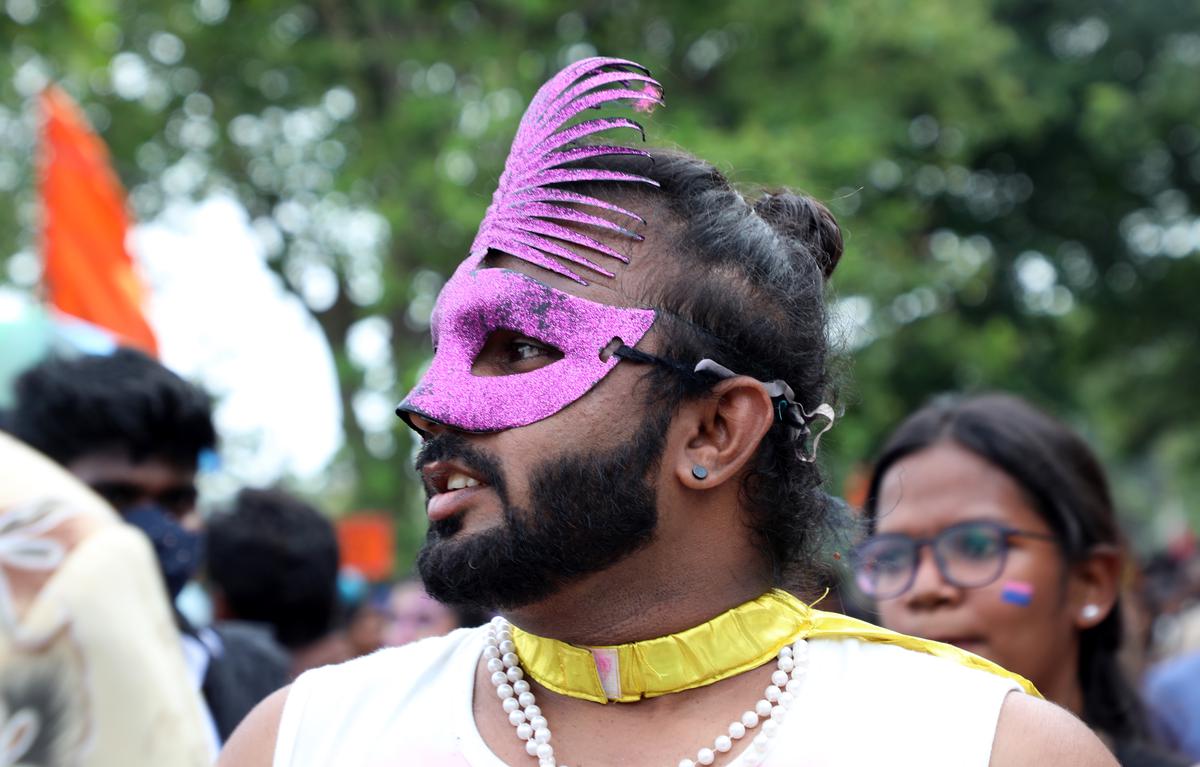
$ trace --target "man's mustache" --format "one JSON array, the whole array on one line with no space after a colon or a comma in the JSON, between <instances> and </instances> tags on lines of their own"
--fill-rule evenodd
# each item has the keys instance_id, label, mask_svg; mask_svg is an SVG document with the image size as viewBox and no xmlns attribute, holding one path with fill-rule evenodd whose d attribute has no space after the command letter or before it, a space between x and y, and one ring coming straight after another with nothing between
<instances>
[{"instance_id":1,"label":"man's mustache","mask_svg":"<svg viewBox=\"0 0 1200 767\"><path fill-rule=\"evenodd\" d=\"M453 461L476 474L487 484L496 490L503 501L507 496L505 490L503 477L499 460L471 444L466 438L452 432L446 432L436 435L423 442L414 463L415 470L420 473L424 467L431 463L439 461Z\"/></svg>"}]
</instances>

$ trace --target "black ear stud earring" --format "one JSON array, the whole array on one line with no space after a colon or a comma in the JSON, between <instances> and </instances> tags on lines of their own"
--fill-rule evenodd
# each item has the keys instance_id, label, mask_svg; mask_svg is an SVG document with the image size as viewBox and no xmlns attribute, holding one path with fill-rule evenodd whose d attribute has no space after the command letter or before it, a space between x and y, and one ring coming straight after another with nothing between
<instances>
[{"instance_id":1,"label":"black ear stud earring","mask_svg":"<svg viewBox=\"0 0 1200 767\"><path fill-rule=\"evenodd\" d=\"M704 467L697 464L692 467L692 474L696 480L705 480L708 476L708 470Z\"/></svg>"}]
</instances>

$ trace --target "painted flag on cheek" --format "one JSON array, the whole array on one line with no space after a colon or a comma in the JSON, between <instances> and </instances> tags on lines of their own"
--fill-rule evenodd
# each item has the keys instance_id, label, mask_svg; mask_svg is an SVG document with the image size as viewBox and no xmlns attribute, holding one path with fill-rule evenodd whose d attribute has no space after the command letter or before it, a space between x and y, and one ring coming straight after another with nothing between
<instances>
[{"instance_id":1,"label":"painted flag on cheek","mask_svg":"<svg viewBox=\"0 0 1200 767\"><path fill-rule=\"evenodd\" d=\"M144 314L145 288L136 272L125 241L130 222L125 206L125 193L113 169L104 143L91 129L81 111L65 92L53 85L41 95L42 126L39 148L40 196L42 219L43 278L47 302L59 311L105 329L117 337L120 342L157 357L157 340Z\"/></svg>"},{"instance_id":2,"label":"painted flag on cheek","mask_svg":"<svg viewBox=\"0 0 1200 767\"><path fill-rule=\"evenodd\" d=\"M1011 580L1004 582L1002 590L1002 600L1008 603L1023 607L1031 604L1034 590L1032 584L1024 581Z\"/></svg>"}]
</instances>

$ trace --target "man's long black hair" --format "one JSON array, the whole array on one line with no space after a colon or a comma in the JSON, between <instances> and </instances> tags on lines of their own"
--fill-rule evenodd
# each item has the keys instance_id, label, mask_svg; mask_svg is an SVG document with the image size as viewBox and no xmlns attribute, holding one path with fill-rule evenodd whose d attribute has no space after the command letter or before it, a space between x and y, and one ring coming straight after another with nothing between
<instances>
[{"instance_id":1,"label":"man's long black hair","mask_svg":"<svg viewBox=\"0 0 1200 767\"><path fill-rule=\"evenodd\" d=\"M649 157L615 156L587 162L588 166L645 176L659 186L615 189L611 183L571 187L610 200L628 203L652 221L655 242L669 244L671 252L663 254L661 271L639 299L661 311L654 331L662 342L657 355L689 367L707 357L732 370L766 382L782 378L794 390L797 401L810 411L829 397L826 284L844 250L841 232L829 209L812 198L784 190L761 193L747 200L712 164L681 152L650 148ZM749 512L748 522L767 556L776 584L807 591L814 582L814 566L829 533L843 532L841 509L821 489L822 478L816 463L804 460L805 447L786 426L779 424L764 438L742 486L743 503ZM653 367L647 374L649 406L671 412L687 399L707 396L715 381L710 377L682 376L664 367Z\"/></svg>"}]
</instances>

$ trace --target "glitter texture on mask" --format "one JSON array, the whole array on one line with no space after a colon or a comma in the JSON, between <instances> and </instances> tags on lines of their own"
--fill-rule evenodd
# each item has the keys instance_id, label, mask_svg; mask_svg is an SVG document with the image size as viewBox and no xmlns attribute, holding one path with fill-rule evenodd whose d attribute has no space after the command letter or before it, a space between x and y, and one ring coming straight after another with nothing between
<instances>
[{"instance_id":1,"label":"glitter texture on mask","mask_svg":"<svg viewBox=\"0 0 1200 767\"><path fill-rule=\"evenodd\" d=\"M433 362L421 382L400 405L397 412L410 412L464 431L485 432L523 426L553 415L585 394L619 362L615 355L603 361L599 354L615 337L633 347L654 323L654 310L609 306L560 291L520 273L503 269L471 269L465 263L441 291L434 319L437 349ZM560 350L564 358L535 371L504 376L478 376L471 371L474 361L490 335L503 328Z\"/></svg>"},{"instance_id":2,"label":"glitter texture on mask","mask_svg":"<svg viewBox=\"0 0 1200 767\"><path fill-rule=\"evenodd\" d=\"M592 57L568 66L539 89L521 121L493 199L471 247L471 255L480 258L490 249L501 251L586 285L586 281L554 256L610 278L614 274L580 253L579 249L590 250L625 263L626 257L610 246L560 222L593 227L623 236L639 239L620 224L573 207L583 205L610 211L638 223L644 223L640 216L604 200L549 186L570 182L600 181L631 182L658 186L654 181L641 176L597 169L560 167L568 163L609 155L647 155L638 149L608 145L566 145L597 133L614 128L631 128L641 132L641 125L627 118L616 117L585 120L567 128L565 124L583 112L623 98L640 105L661 105L661 86L639 64L624 59ZM643 83L644 89L634 90L630 83ZM579 247L571 250L563 244L570 243Z\"/></svg>"}]
</instances>

